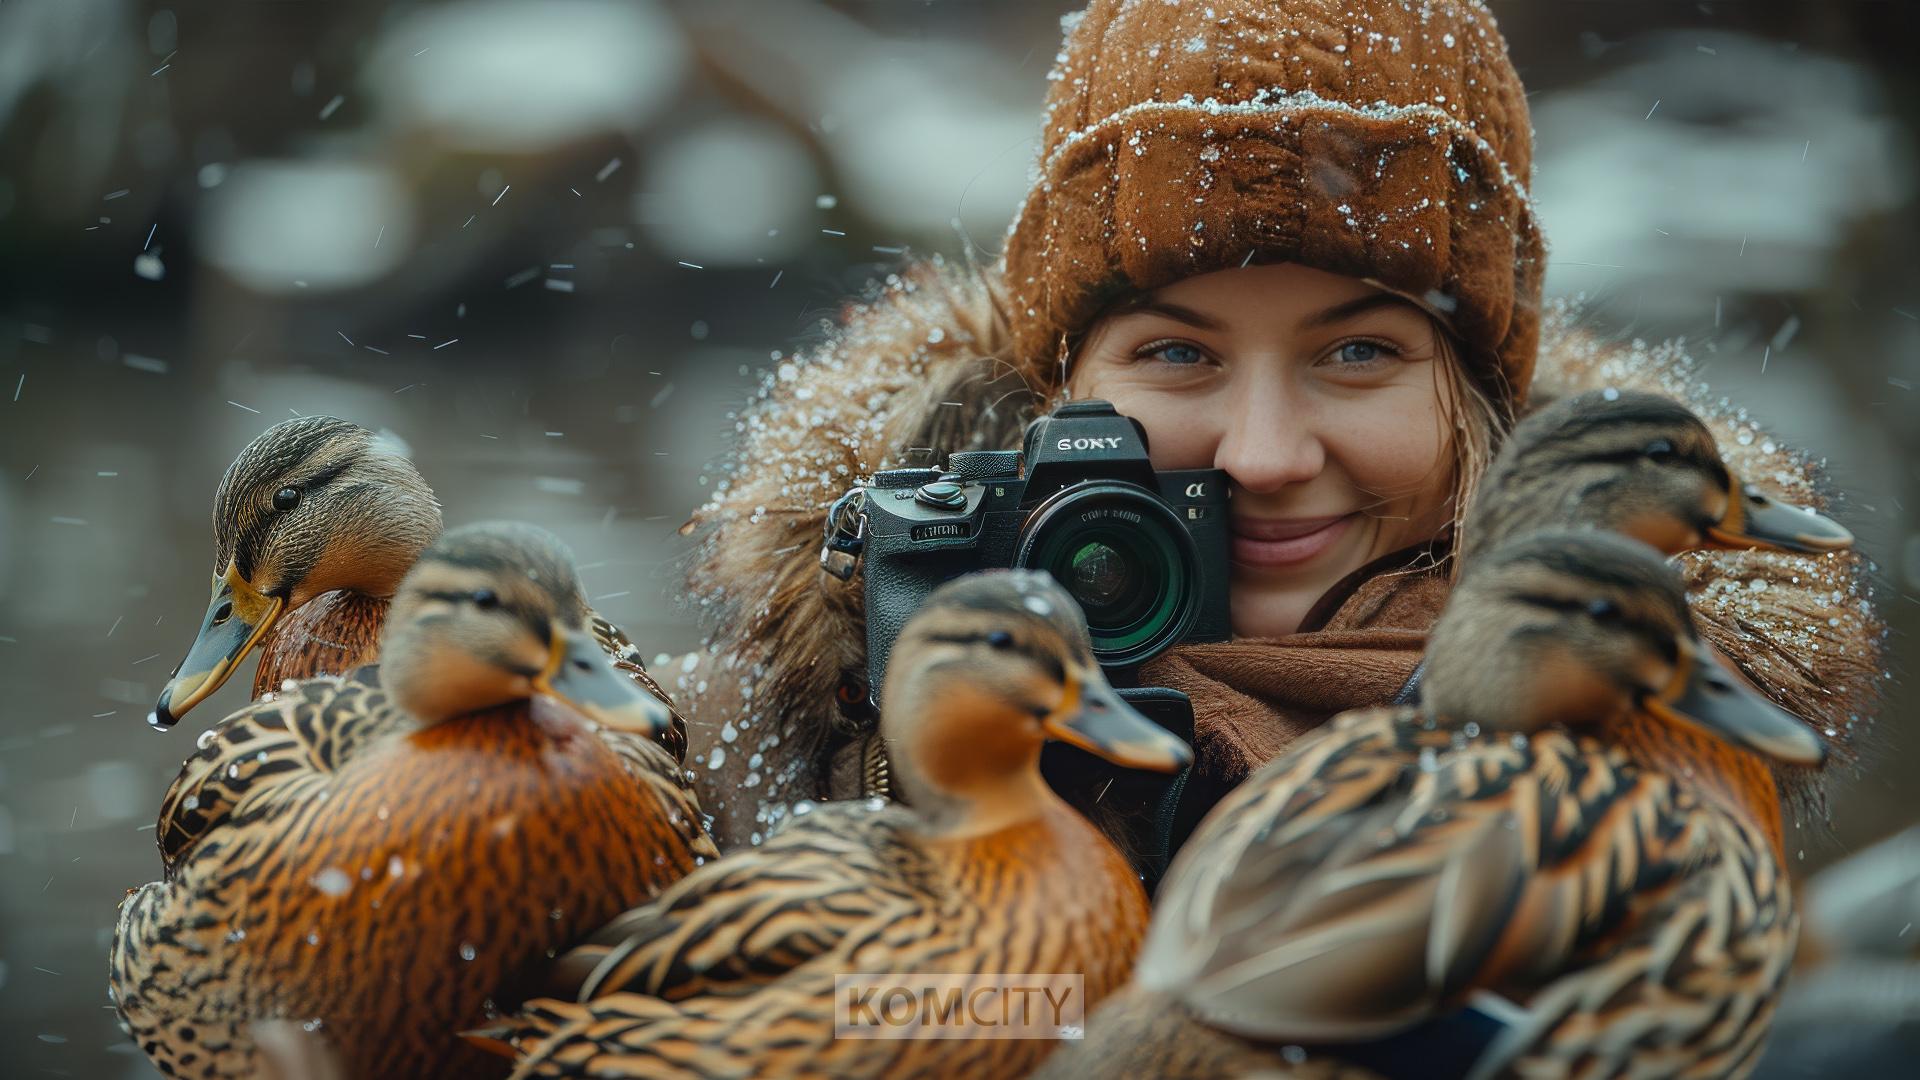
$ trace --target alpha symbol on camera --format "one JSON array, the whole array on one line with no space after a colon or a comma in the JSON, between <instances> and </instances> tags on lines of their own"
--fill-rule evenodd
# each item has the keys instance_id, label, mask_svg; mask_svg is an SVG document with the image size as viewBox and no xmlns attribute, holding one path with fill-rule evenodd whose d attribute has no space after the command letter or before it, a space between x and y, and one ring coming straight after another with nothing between
<instances>
[{"instance_id":1,"label":"alpha symbol on camera","mask_svg":"<svg viewBox=\"0 0 1920 1080\"><path fill-rule=\"evenodd\" d=\"M1189 498L1204 498L1206 494L1206 482L1195 482L1187 485L1184 492L1185 496Z\"/></svg>"}]
</instances>

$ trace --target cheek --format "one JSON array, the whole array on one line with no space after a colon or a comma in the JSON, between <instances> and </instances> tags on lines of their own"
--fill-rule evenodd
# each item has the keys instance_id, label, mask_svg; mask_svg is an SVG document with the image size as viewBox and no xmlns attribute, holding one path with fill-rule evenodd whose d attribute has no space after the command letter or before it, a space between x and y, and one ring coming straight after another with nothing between
<instances>
[{"instance_id":1,"label":"cheek","mask_svg":"<svg viewBox=\"0 0 1920 1080\"><path fill-rule=\"evenodd\" d=\"M1139 421L1147 435L1151 462L1155 470L1211 468L1221 435L1219 418L1222 414L1209 394L1173 393L1114 374L1077 374L1068 381L1074 400L1093 398L1109 401L1119 413Z\"/></svg>"},{"instance_id":2,"label":"cheek","mask_svg":"<svg viewBox=\"0 0 1920 1080\"><path fill-rule=\"evenodd\" d=\"M971 779L1002 776L1028 768L1043 739L1038 721L1013 721L1006 715L1011 701L1045 702L1059 698L1059 689L1029 684L996 692L974 685L953 688L941 696L941 708L953 716L977 717L977 722L922 725L912 734L913 756L930 782L947 785L961 785Z\"/></svg>"},{"instance_id":3,"label":"cheek","mask_svg":"<svg viewBox=\"0 0 1920 1080\"><path fill-rule=\"evenodd\" d=\"M1386 387L1345 401L1323 419L1322 438L1328 456L1355 486L1382 498L1407 499L1420 506L1446 499L1451 487L1450 436L1443 428L1440 404L1430 386Z\"/></svg>"},{"instance_id":4,"label":"cheek","mask_svg":"<svg viewBox=\"0 0 1920 1080\"><path fill-rule=\"evenodd\" d=\"M429 718L454 717L528 696L530 688L526 679L476 658L470 651L440 640L412 641L407 652L415 661L382 674L383 680L403 698L406 706Z\"/></svg>"},{"instance_id":5,"label":"cheek","mask_svg":"<svg viewBox=\"0 0 1920 1080\"><path fill-rule=\"evenodd\" d=\"M391 595L417 558L418 551L399 538L380 536L331 539L301 584L301 591L310 596L336 589L349 589L375 596Z\"/></svg>"},{"instance_id":6,"label":"cheek","mask_svg":"<svg viewBox=\"0 0 1920 1080\"><path fill-rule=\"evenodd\" d=\"M1592 664L1560 650L1540 658L1520 703L1523 715L1568 724L1602 724L1623 719L1630 709L1631 700L1618 684L1596 671Z\"/></svg>"}]
</instances>

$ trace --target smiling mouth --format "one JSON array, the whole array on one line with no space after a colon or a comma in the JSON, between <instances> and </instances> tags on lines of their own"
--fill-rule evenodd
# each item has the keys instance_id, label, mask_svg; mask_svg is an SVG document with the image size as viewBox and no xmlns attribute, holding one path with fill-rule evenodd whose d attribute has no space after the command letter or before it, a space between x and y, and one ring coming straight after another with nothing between
<instances>
[{"instance_id":1,"label":"smiling mouth","mask_svg":"<svg viewBox=\"0 0 1920 1080\"><path fill-rule=\"evenodd\" d=\"M1326 551L1349 530L1357 515L1352 513L1333 517L1283 520L1234 520L1232 527L1233 562L1255 568L1286 567L1305 563Z\"/></svg>"}]
</instances>

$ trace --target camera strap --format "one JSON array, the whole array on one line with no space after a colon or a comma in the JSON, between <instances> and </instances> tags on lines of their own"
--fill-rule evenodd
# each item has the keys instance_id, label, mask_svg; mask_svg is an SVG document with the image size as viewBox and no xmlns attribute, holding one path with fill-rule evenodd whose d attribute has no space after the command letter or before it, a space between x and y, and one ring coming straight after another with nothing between
<instances>
[{"instance_id":1,"label":"camera strap","mask_svg":"<svg viewBox=\"0 0 1920 1080\"><path fill-rule=\"evenodd\" d=\"M855 572L865 544L868 520L864 511L865 491L863 487L855 487L839 497L830 507L826 516L824 542L820 554L820 564L826 572L843 581L849 580Z\"/></svg>"}]
</instances>

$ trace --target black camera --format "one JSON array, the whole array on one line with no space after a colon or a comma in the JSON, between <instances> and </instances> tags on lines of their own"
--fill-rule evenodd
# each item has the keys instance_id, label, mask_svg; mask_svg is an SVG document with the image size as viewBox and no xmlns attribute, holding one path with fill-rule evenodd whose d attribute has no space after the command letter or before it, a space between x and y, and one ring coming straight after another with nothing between
<instances>
[{"instance_id":1,"label":"black camera","mask_svg":"<svg viewBox=\"0 0 1920 1080\"><path fill-rule=\"evenodd\" d=\"M854 557L864 557L869 689L876 703L891 648L902 627L928 594L946 580L983 568L1018 567L1045 570L1063 584L1084 609L1096 657L1116 685L1128 686L1138 665L1177 643L1228 639L1229 552L1226 473L1212 469L1154 472L1143 427L1102 400L1070 402L1027 426L1023 451L976 451L951 454L945 469L905 468L878 472L839 501L830 517L823 564L843 577L851 576Z\"/></svg>"}]
</instances>

